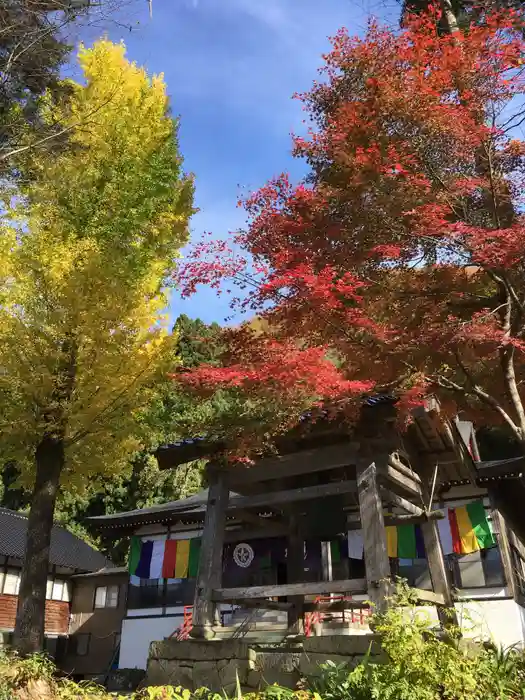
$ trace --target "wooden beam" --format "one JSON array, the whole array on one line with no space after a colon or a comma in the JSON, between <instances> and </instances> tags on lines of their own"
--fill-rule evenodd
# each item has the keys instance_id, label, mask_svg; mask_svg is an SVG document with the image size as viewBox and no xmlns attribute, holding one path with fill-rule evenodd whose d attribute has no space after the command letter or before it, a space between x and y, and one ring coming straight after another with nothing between
<instances>
[{"instance_id":1,"label":"wooden beam","mask_svg":"<svg viewBox=\"0 0 525 700\"><path fill-rule=\"evenodd\" d=\"M227 508L229 496L229 489L224 472L219 469L210 466L208 470L208 479L209 483L208 500L202 537L193 611L193 625L191 636L198 639L207 639L214 636L213 628L216 616L216 605L212 598L212 590L221 586L222 580L222 560Z\"/></svg>"},{"instance_id":2,"label":"wooden beam","mask_svg":"<svg viewBox=\"0 0 525 700\"><path fill-rule=\"evenodd\" d=\"M442 601L441 605L447 608L447 611L438 609L438 615L443 628L458 625L457 616L455 610L453 597L447 573L446 563L443 554L436 520L432 520L421 525L421 530L424 543L432 586L434 590L432 595L439 596Z\"/></svg>"},{"instance_id":3,"label":"wooden beam","mask_svg":"<svg viewBox=\"0 0 525 700\"><path fill-rule=\"evenodd\" d=\"M516 551L519 557L525 562L525 546L512 529L508 528L509 543Z\"/></svg>"},{"instance_id":4,"label":"wooden beam","mask_svg":"<svg viewBox=\"0 0 525 700\"><path fill-rule=\"evenodd\" d=\"M492 516L495 526L502 564L504 572L507 587L511 596L516 600L518 596L518 589L515 578L514 567L506 523L504 518L497 506L495 501L489 492L492 511Z\"/></svg>"},{"instance_id":5,"label":"wooden beam","mask_svg":"<svg viewBox=\"0 0 525 700\"><path fill-rule=\"evenodd\" d=\"M357 479L360 514L363 532L364 546L364 554L368 594L369 598L375 606L377 611L384 610L387 605L387 599L390 593L390 578L391 574L387 550L386 534L381 500L377 482L377 471L376 466L373 462L365 467L361 462L357 468Z\"/></svg>"},{"instance_id":6,"label":"wooden beam","mask_svg":"<svg viewBox=\"0 0 525 700\"><path fill-rule=\"evenodd\" d=\"M417 588L410 588L410 592L416 595L419 603L436 605L437 606L446 606L445 597L441 594L435 592Z\"/></svg>"},{"instance_id":7,"label":"wooden beam","mask_svg":"<svg viewBox=\"0 0 525 700\"><path fill-rule=\"evenodd\" d=\"M285 525L285 522L283 518L279 516L275 516L271 518L265 518L260 516L245 509L241 509L235 511L235 516L242 521L259 527L265 529L271 524Z\"/></svg>"},{"instance_id":8,"label":"wooden beam","mask_svg":"<svg viewBox=\"0 0 525 700\"><path fill-rule=\"evenodd\" d=\"M413 524L421 524L442 519L444 519L445 515L443 511L437 510L436 511L426 512L421 516L415 516L407 514L396 515L386 518L385 519L385 525L394 526Z\"/></svg>"},{"instance_id":9,"label":"wooden beam","mask_svg":"<svg viewBox=\"0 0 525 700\"><path fill-rule=\"evenodd\" d=\"M417 506L401 496L394 493L385 487L379 486L380 492L384 499L414 516L423 516L425 512L423 509Z\"/></svg>"},{"instance_id":10,"label":"wooden beam","mask_svg":"<svg viewBox=\"0 0 525 700\"><path fill-rule=\"evenodd\" d=\"M410 432L415 434L414 436L417 442L419 442L420 446L423 449L419 451L431 452L432 450L429 444L428 440L420 426L416 416L414 414L414 419L409 427Z\"/></svg>"},{"instance_id":11,"label":"wooden beam","mask_svg":"<svg viewBox=\"0 0 525 700\"><path fill-rule=\"evenodd\" d=\"M250 496L243 497L233 502L227 511L234 516L238 510L244 510L247 508L268 507L272 508L276 506L280 506L299 501L308 500L347 493L353 493L357 491L357 485L355 481L351 480L317 485L282 491L271 492Z\"/></svg>"},{"instance_id":12,"label":"wooden beam","mask_svg":"<svg viewBox=\"0 0 525 700\"><path fill-rule=\"evenodd\" d=\"M413 412L415 421L424 436L430 452L443 452L446 448L446 443L442 436L440 427L435 424L434 418L437 414L433 414L428 410L422 407L420 407Z\"/></svg>"},{"instance_id":13,"label":"wooden beam","mask_svg":"<svg viewBox=\"0 0 525 700\"><path fill-rule=\"evenodd\" d=\"M229 603L233 605L237 605L242 608L246 608L265 609L281 611L288 611L292 607L292 603L288 602L275 601L264 599L245 599L234 599L228 600L222 599L222 602Z\"/></svg>"},{"instance_id":14,"label":"wooden beam","mask_svg":"<svg viewBox=\"0 0 525 700\"><path fill-rule=\"evenodd\" d=\"M388 463L395 469L403 474L408 478L412 479L421 485L421 480L420 476L411 469L402 463L396 454L396 453L389 454Z\"/></svg>"},{"instance_id":15,"label":"wooden beam","mask_svg":"<svg viewBox=\"0 0 525 700\"><path fill-rule=\"evenodd\" d=\"M246 599L268 598L290 596L320 595L334 593L345 593L349 594L366 593L366 579L350 579L327 582L312 582L276 585L230 588L220 588L213 590L212 599L217 602L227 602L233 600L242 601Z\"/></svg>"},{"instance_id":16,"label":"wooden beam","mask_svg":"<svg viewBox=\"0 0 525 700\"><path fill-rule=\"evenodd\" d=\"M436 519L430 519L426 522L421 524L421 530L434 594L441 596L444 602L442 606L438 608L438 616L443 629L453 626L458 627L458 621L451 587L448 575L447 566L443 553ZM426 502L430 502L430 489L431 477L434 473L434 468L429 461L422 460L420 470L424 477L422 485L423 495ZM413 459L417 459L416 454Z\"/></svg>"},{"instance_id":17,"label":"wooden beam","mask_svg":"<svg viewBox=\"0 0 525 700\"><path fill-rule=\"evenodd\" d=\"M263 528L251 528L239 527L227 530L225 534L224 541L228 543L248 540L253 539L259 539L273 537L285 537L288 533L288 528L286 525L276 524L275 525L270 522Z\"/></svg>"},{"instance_id":18,"label":"wooden beam","mask_svg":"<svg viewBox=\"0 0 525 700\"><path fill-rule=\"evenodd\" d=\"M453 423L453 429L447 419L443 423L443 431L460 464L464 465L467 471L470 480L473 485L476 485L477 473L476 467L474 465L474 461L467 447L464 442L457 426Z\"/></svg>"},{"instance_id":19,"label":"wooden beam","mask_svg":"<svg viewBox=\"0 0 525 700\"><path fill-rule=\"evenodd\" d=\"M272 480L278 478L299 475L308 473L325 471L354 464L358 453L359 443L342 443L328 446L260 460L250 467L241 467L237 466L230 468L230 484L234 491L237 486Z\"/></svg>"},{"instance_id":20,"label":"wooden beam","mask_svg":"<svg viewBox=\"0 0 525 700\"><path fill-rule=\"evenodd\" d=\"M356 609L370 609L370 605L367 601L341 600L340 601L326 602L305 602L303 607L305 612L335 612Z\"/></svg>"},{"instance_id":21,"label":"wooden beam","mask_svg":"<svg viewBox=\"0 0 525 700\"><path fill-rule=\"evenodd\" d=\"M411 496L418 496L421 500L421 486L412 479L407 477L389 464L381 465L381 468L377 470L378 477L381 482L387 484L391 490L398 492L403 495L408 494Z\"/></svg>"},{"instance_id":22,"label":"wooden beam","mask_svg":"<svg viewBox=\"0 0 525 700\"><path fill-rule=\"evenodd\" d=\"M420 524L428 522L430 520L435 520L444 519L445 515L443 511L437 510L428 513L424 512L422 516L416 516L408 514L393 515L385 513L383 514L385 527L413 524ZM362 528L359 515L352 514L352 517L349 517L347 523L348 530L357 530Z\"/></svg>"},{"instance_id":23,"label":"wooden beam","mask_svg":"<svg viewBox=\"0 0 525 700\"><path fill-rule=\"evenodd\" d=\"M503 459L501 464L490 462L486 463L487 466L482 462L477 465L477 479L489 478L506 477L511 476L517 478L521 477L525 469L525 458L520 457L519 459L507 463Z\"/></svg>"}]
</instances>

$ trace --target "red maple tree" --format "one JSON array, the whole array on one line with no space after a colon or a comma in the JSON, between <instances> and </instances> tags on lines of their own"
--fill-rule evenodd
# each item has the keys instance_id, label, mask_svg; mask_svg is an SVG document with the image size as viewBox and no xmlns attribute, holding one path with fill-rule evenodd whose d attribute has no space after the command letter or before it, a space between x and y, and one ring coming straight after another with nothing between
<instances>
[{"instance_id":1,"label":"red maple tree","mask_svg":"<svg viewBox=\"0 0 525 700\"><path fill-rule=\"evenodd\" d=\"M519 15L510 11L483 16L475 27L445 35L438 33L439 10L430 8L425 14L408 18L401 33L372 24L364 38L350 37L343 28L332 41L332 50L325 58L322 79L300 97L312 125L306 137L294 138L294 155L306 159L311 170L304 183L293 185L284 173L244 200L249 226L226 241L198 244L179 275L184 293L191 294L200 283L218 286L229 276L245 290L234 303L264 320L257 332L245 326L227 331L229 351L223 368L201 367L183 377L188 386L203 392L232 387L248 396L264 394L275 402L300 392L301 401L289 400L291 422L308 401L351 400L366 391L389 391L409 404L430 392L492 422L499 417L525 447L524 379L525 375L525 219L522 207L525 144L519 137L524 111L523 29Z\"/></svg>"}]
</instances>

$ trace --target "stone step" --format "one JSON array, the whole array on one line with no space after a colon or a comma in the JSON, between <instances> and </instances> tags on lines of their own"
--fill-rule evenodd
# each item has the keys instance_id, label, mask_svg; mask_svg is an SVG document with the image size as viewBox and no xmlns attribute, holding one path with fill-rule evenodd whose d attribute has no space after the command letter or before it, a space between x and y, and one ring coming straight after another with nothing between
<instances>
[{"instance_id":1,"label":"stone step","mask_svg":"<svg viewBox=\"0 0 525 700\"><path fill-rule=\"evenodd\" d=\"M250 620L249 622L242 620L242 622L225 625L224 628L235 629L242 627L250 629L271 630L287 630L287 621L282 621L260 620L261 621L254 620Z\"/></svg>"},{"instance_id":2,"label":"stone step","mask_svg":"<svg viewBox=\"0 0 525 700\"><path fill-rule=\"evenodd\" d=\"M254 624L247 626L237 625L233 625L225 627L214 627L215 639L230 639L235 636L240 640L257 640L258 642L266 644L282 642L287 635L288 631L286 625L278 624Z\"/></svg>"},{"instance_id":3,"label":"stone step","mask_svg":"<svg viewBox=\"0 0 525 700\"><path fill-rule=\"evenodd\" d=\"M266 633L262 633L253 631L235 638L241 641L250 642L259 645L280 645L285 639L285 635L278 635ZM234 635L222 633L215 638L218 640L226 640L231 639Z\"/></svg>"},{"instance_id":4,"label":"stone step","mask_svg":"<svg viewBox=\"0 0 525 700\"><path fill-rule=\"evenodd\" d=\"M258 610L253 613L249 610L238 609L232 614L231 619L234 624L240 623L247 618L257 621L280 622L287 624L287 613L278 611L266 610Z\"/></svg>"}]
</instances>

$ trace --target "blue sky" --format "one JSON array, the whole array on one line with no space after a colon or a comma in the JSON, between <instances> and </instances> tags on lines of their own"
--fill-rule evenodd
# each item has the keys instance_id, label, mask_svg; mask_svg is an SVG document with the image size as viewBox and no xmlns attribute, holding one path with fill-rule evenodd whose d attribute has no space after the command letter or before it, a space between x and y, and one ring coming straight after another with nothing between
<instances>
[{"instance_id":1,"label":"blue sky","mask_svg":"<svg viewBox=\"0 0 525 700\"><path fill-rule=\"evenodd\" d=\"M272 176L287 169L296 179L304 175L304 166L290 157L290 132L301 131L303 116L299 102L292 99L293 92L306 90L315 78L322 63L321 55L329 46L327 38L345 25L351 33L363 33L371 13L393 24L397 21L399 6L395 0L153 0L153 15L150 19L146 0L131 0L116 18L99 22L83 30L80 35L88 43L105 31L112 40L125 40L129 58L146 67L149 72L164 72L174 114L180 116L180 142L186 169L196 175L196 205L200 210L192 220L192 237L197 240L203 231L211 231L220 238L243 224L245 215L236 205L241 188L256 189ZM185 302L174 292L170 310L174 319L181 312L205 320L222 322L230 314L227 297L216 297L214 291L203 289ZM132 32L123 25L133 26Z\"/></svg>"}]
</instances>

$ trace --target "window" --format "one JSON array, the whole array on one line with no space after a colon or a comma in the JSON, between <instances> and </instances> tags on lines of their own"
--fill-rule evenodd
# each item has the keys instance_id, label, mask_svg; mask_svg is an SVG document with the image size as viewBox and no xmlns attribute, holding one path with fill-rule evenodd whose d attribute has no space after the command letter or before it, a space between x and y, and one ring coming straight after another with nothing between
<instances>
[{"instance_id":1,"label":"window","mask_svg":"<svg viewBox=\"0 0 525 700\"><path fill-rule=\"evenodd\" d=\"M128 608L162 607L165 603L164 590L164 579L138 579L138 585L131 584L128 590Z\"/></svg>"},{"instance_id":2,"label":"window","mask_svg":"<svg viewBox=\"0 0 525 700\"><path fill-rule=\"evenodd\" d=\"M63 599L64 589L64 581L55 578L52 588L51 599L56 601L60 601Z\"/></svg>"},{"instance_id":3,"label":"window","mask_svg":"<svg viewBox=\"0 0 525 700\"><path fill-rule=\"evenodd\" d=\"M46 599L58 601L70 602L71 598L71 586L70 582L60 579L49 577L47 581L46 592Z\"/></svg>"},{"instance_id":4,"label":"window","mask_svg":"<svg viewBox=\"0 0 525 700\"><path fill-rule=\"evenodd\" d=\"M95 608L114 608L118 607L119 589L119 585L109 586L97 587L95 593Z\"/></svg>"},{"instance_id":5,"label":"window","mask_svg":"<svg viewBox=\"0 0 525 700\"><path fill-rule=\"evenodd\" d=\"M454 573L454 581L458 588L496 587L505 585L505 581L499 548L493 546L492 548L478 551L471 554L458 556L452 554L452 569Z\"/></svg>"},{"instance_id":6,"label":"window","mask_svg":"<svg viewBox=\"0 0 525 700\"><path fill-rule=\"evenodd\" d=\"M18 595L19 591L20 583L20 573L18 569L7 569L4 582L3 590L3 594Z\"/></svg>"},{"instance_id":7,"label":"window","mask_svg":"<svg viewBox=\"0 0 525 700\"><path fill-rule=\"evenodd\" d=\"M11 646L12 644L13 636L13 632L0 632L0 649L5 649Z\"/></svg>"},{"instance_id":8,"label":"window","mask_svg":"<svg viewBox=\"0 0 525 700\"><path fill-rule=\"evenodd\" d=\"M397 575L408 580L410 586L426 590L432 590L432 586L427 559L415 559L399 559Z\"/></svg>"},{"instance_id":9,"label":"window","mask_svg":"<svg viewBox=\"0 0 525 700\"><path fill-rule=\"evenodd\" d=\"M165 596L164 600L166 605L180 605L191 604L193 603L195 588L195 580L191 579L168 579L166 582Z\"/></svg>"}]
</instances>

